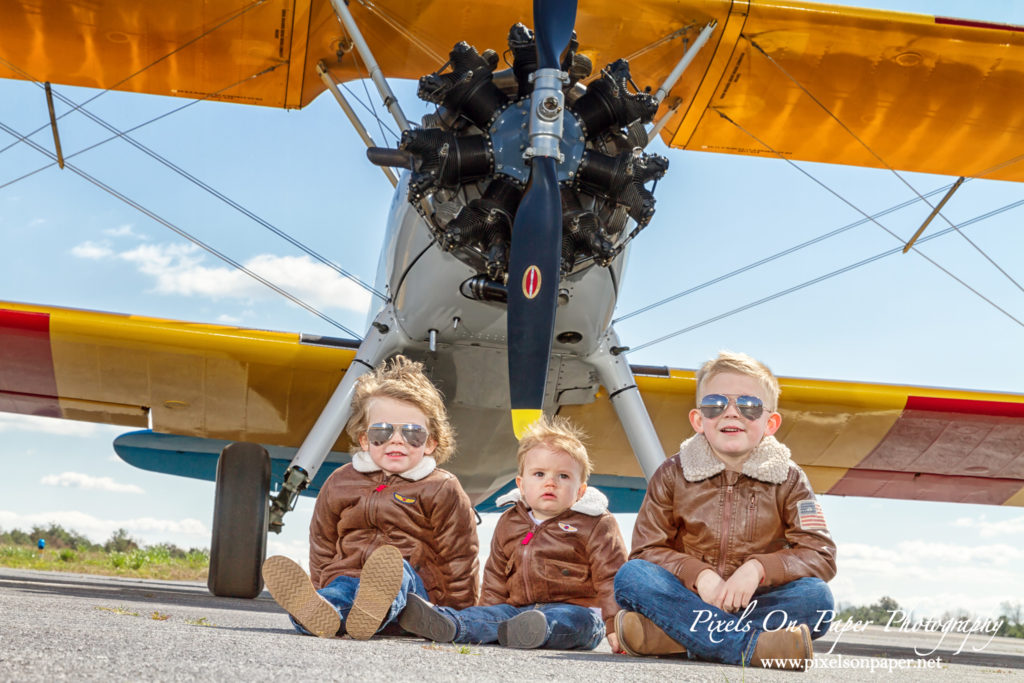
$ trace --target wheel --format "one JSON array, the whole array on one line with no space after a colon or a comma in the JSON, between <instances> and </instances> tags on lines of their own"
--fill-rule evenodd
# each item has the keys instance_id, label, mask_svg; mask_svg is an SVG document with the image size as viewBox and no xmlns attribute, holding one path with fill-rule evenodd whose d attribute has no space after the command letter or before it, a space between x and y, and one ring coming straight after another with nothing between
<instances>
[{"instance_id":1,"label":"wheel","mask_svg":"<svg viewBox=\"0 0 1024 683\"><path fill-rule=\"evenodd\" d=\"M223 449L218 460L208 582L208 588L213 595L227 597L255 598L263 588L261 569L266 550L269 511L270 459L266 450L257 443L232 443Z\"/></svg>"}]
</instances>

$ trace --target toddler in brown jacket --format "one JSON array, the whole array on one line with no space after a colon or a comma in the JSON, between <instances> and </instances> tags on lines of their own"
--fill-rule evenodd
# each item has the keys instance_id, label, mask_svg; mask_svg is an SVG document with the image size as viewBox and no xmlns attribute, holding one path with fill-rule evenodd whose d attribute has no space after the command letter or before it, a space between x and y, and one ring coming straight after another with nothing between
<instances>
[{"instance_id":1,"label":"toddler in brown jacket","mask_svg":"<svg viewBox=\"0 0 1024 683\"><path fill-rule=\"evenodd\" d=\"M289 614L297 631L324 637L347 634L356 639L367 639L398 619L412 595L454 607L467 607L477 603L478 547L474 513L469 499L455 476L437 467L454 451L454 438L440 394L422 371L422 365L400 356L358 380L347 432L361 447L350 463L332 473L318 495L310 528L309 577L297 563L284 556L269 557L263 565L264 580L273 597Z\"/></svg>"},{"instance_id":2,"label":"toddler in brown jacket","mask_svg":"<svg viewBox=\"0 0 1024 683\"><path fill-rule=\"evenodd\" d=\"M563 418L540 419L527 430L519 444L517 489L498 499L498 504L515 503L498 520L485 569L480 605L462 610L432 605L411 594L408 606L399 618L400 625L409 631L439 642L492 643L519 648L594 649L607 633L613 650L619 647L611 627L618 608L613 596L613 578L626 558L626 548L616 521L608 511L607 497L585 484L592 467L579 431Z\"/></svg>"}]
</instances>

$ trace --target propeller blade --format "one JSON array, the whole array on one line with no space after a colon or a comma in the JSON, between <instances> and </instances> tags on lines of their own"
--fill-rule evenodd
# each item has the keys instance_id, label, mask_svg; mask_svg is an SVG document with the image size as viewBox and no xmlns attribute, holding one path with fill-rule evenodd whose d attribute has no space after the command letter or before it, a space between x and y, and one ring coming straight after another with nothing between
<instances>
[{"instance_id":1,"label":"propeller blade","mask_svg":"<svg viewBox=\"0 0 1024 683\"><path fill-rule=\"evenodd\" d=\"M533 161L529 185L517 211L512 231L508 289L508 334L510 393L513 422L517 437L541 414L554 329L561 254L561 206L555 158L537 157Z\"/></svg>"},{"instance_id":2,"label":"propeller blade","mask_svg":"<svg viewBox=\"0 0 1024 683\"><path fill-rule=\"evenodd\" d=\"M574 0L535 0L533 5L535 38L538 57L538 68L558 68L561 54L571 40L576 18L577 4Z\"/></svg>"},{"instance_id":3,"label":"propeller blade","mask_svg":"<svg viewBox=\"0 0 1024 683\"><path fill-rule=\"evenodd\" d=\"M530 132L532 161L529 182L513 222L509 263L507 331L511 409L513 425L517 438L521 438L525 429L541 415L553 336L561 261L562 211L557 175L557 167L564 109L559 59L571 40L576 14L576 0L534 0L534 35L537 52L537 68L531 100Z\"/></svg>"},{"instance_id":4,"label":"propeller blade","mask_svg":"<svg viewBox=\"0 0 1024 683\"><path fill-rule=\"evenodd\" d=\"M529 425L540 417L555 331L555 310L558 305L558 286L562 247L562 202L558 184L558 145L561 140L564 105L559 58L571 39L577 6L574 0L534 0L534 37L537 48L537 68L530 104L529 136L531 161L526 189L512 225L512 243L509 256L508 309L509 387L512 408L512 426L518 439Z\"/></svg>"}]
</instances>

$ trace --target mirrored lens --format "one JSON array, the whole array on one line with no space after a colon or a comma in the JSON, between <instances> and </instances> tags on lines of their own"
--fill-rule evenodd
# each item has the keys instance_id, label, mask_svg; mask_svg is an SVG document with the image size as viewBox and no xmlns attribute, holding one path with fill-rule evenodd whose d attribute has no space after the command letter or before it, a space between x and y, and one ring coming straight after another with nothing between
<instances>
[{"instance_id":1,"label":"mirrored lens","mask_svg":"<svg viewBox=\"0 0 1024 683\"><path fill-rule=\"evenodd\" d=\"M722 394L709 394L702 399L699 407L703 416L708 419L718 418L727 408L731 399ZM743 395L735 398L735 404L737 409L743 417L749 420L757 420L762 416L764 408L763 403L758 397Z\"/></svg>"},{"instance_id":2,"label":"mirrored lens","mask_svg":"<svg viewBox=\"0 0 1024 683\"><path fill-rule=\"evenodd\" d=\"M425 444L428 434L426 428L420 425L410 423L399 425L394 425L390 423L376 423L367 428L367 439L373 446L380 446L388 442L394 433L395 428L399 427L400 433L405 442L412 447L417 448Z\"/></svg>"},{"instance_id":3,"label":"mirrored lens","mask_svg":"<svg viewBox=\"0 0 1024 683\"><path fill-rule=\"evenodd\" d=\"M761 417L764 409L762 400L753 396L740 396L735 399L737 410L746 418L750 420L755 420Z\"/></svg>"},{"instance_id":4,"label":"mirrored lens","mask_svg":"<svg viewBox=\"0 0 1024 683\"><path fill-rule=\"evenodd\" d=\"M710 419L716 418L722 414L728 405L729 399L723 395L717 394L706 395L702 400L699 407L703 417Z\"/></svg>"}]
</instances>

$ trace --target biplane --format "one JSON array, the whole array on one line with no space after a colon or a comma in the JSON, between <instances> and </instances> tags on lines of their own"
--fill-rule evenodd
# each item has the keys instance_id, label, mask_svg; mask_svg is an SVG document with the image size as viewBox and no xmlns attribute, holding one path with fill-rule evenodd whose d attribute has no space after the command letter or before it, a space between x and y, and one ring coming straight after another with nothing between
<instances>
[{"instance_id":1,"label":"biplane","mask_svg":"<svg viewBox=\"0 0 1024 683\"><path fill-rule=\"evenodd\" d=\"M114 441L119 456L139 468L217 481L209 586L217 596L257 595L268 530L279 530L298 495L315 495L328 473L348 460L352 446L342 432L355 380L396 352L421 360L443 392L460 438L451 468L484 510L514 477L515 431L544 410L570 416L591 434L596 484L609 493L616 510L637 509L648 477L685 434L680 417L695 403L694 372L666 366L633 365L612 321L630 249L656 215L657 182L671 176L670 157L646 151L656 137L671 149L787 159L1017 182L1024 179L1024 113L1006 105L1024 79L1024 28L984 22L794 2L652 0L627 8L610 2L454 3L437 0L216 0L159 5L133 0L99 0L86 4L1 0L0 67L3 76L35 82L53 99L52 83L262 107L298 109L332 95L368 143L366 167L380 166L395 186L376 283L370 322L350 338L268 331L16 302L0 302L0 410L112 424L134 429ZM782 377L783 439L820 493L1024 506L1024 395ZM369 78L403 135L394 146L375 146L338 85ZM95 185L98 180L62 156L59 119L51 112L47 143L4 125L5 133ZM388 79L418 79L417 95L432 106L421 121L409 121ZM942 197L922 197L936 220L928 237L943 229L940 201L954 196L956 184ZM176 226L137 206L151 220Z\"/></svg>"}]
</instances>

